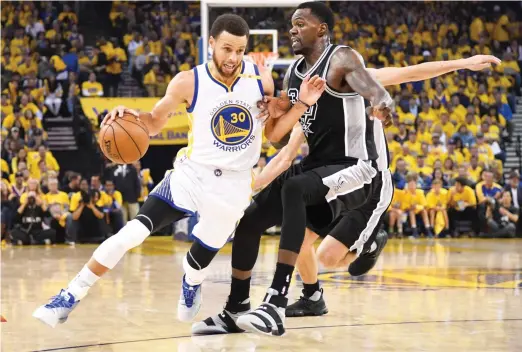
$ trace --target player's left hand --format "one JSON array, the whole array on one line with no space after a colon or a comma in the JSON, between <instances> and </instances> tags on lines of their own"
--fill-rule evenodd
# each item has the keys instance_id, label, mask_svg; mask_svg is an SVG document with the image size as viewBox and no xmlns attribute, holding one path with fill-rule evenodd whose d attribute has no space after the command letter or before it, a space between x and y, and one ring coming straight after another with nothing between
<instances>
[{"instance_id":1,"label":"player's left hand","mask_svg":"<svg viewBox=\"0 0 522 352\"><path fill-rule=\"evenodd\" d=\"M291 102L287 94L284 90L279 97L264 96L262 100L257 103L258 108L261 110L257 118L264 121L269 118L278 118L285 114L291 107Z\"/></svg>"},{"instance_id":2,"label":"player's left hand","mask_svg":"<svg viewBox=\"0 0 522 352\"><path fill-rule=\"evenodd\" d=\"M499 65L501 64L501 60L494 56L490 55L476 55L462 60L463 64L462 69L468 69L474 71L478 71L489 68L493 65L491 64Z\"/></svg>"},{"instance_id":3,"label":"player's left hand","mask_svg":"<svg viewBox=\"0 0 522 352\"><path fill-rule=\"evenodd\" d=\"M369 107L366 112L370 115L382 121L383 125L386 127L390 126L392 123L392 111L391 107L387 106L383 103L379 104L381 105Z\"/></svg>"}]
</instances>

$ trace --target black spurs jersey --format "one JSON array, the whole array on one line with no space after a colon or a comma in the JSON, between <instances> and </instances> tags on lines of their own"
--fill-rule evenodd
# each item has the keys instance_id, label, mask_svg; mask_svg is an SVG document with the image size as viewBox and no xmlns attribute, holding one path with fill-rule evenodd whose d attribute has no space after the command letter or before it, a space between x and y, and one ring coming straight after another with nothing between
<instances>
[{"instance_id":1,"label":"black spurs jersey","mask_svg":"<svg viewBox=\"0 0 522 352\"><path fill-rule=\"evenodd\" d=\"M366 116L364 98L356 93L340 93L327 86L325 91L316 103L305 112L299 120L309 146L309 155L302 161L304 169L308 169L331 164L348 164L355 163L358 159L376 161L380 171L386 170L389 165L389 159L385 137L382 124L378 119L372 120ZM305 58L300 58L289 67L291 71L288 84L288 96L294 104L299 97L299 89L303 79L308 75L311 77L317 74L322 78L326 78L331 58L335 51L345 46L335 45L329 45L314 65L305 73Z\"/></svg>"}]
</instances>

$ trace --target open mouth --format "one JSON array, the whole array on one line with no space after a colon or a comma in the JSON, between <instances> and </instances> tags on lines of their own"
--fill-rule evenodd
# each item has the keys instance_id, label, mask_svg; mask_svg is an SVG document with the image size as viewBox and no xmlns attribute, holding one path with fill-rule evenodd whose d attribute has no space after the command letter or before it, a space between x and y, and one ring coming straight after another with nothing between
<instances>
[{"instance_id":1,"label":"open mouth","mask_svg":"<svg viewBox=\"0 0 522 352\"><path fill-rule=\"evenodd\" d=\"M223 64L223 68L227 70L228 71L233 71L235 68L235 66L230 64Z\"/></svg>"}]
</instances>

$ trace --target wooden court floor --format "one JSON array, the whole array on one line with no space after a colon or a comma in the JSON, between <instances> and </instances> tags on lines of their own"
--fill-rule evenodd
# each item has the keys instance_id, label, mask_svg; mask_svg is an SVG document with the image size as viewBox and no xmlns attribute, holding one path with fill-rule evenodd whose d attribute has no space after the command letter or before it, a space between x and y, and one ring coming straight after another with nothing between
<instances>
[{"instance_id":1,"label":"wooden court floor","mask_svg":"<svg viewBox=\"0 0 522 352\"><path fill-rule=\"evenodd\" d=\"M7 247L2 249L1 313L8 322L0 323L2 351L126 351L344 351L522 351L522 240L390 240L377 265L370 274L358 279L351 278L344 272L321 272L321 277L330 314L321 317L287 319L288 333L283 337L261 337L251 334L220 335L201 337L190 337L190 325L176 321L176 307L179 295L182 258L188 247L187 243L173 242L168 238L152 238L124 258L114 271L100 281L74 312L67 323L53 330L31 317L32 311L67 284L90 256L95 247L88 245L71 248L63 246ZM211 272L203 288L203 306L198 318L202 319L221 310L227 296L230 273L230 246L226 246L211 266ZM256 268L252 289L253 303L256 307L271 281L275 262L278 238L265 238ZM289 296L292 300L300 295L301 286L297 276Z\"/></svg>"}]
</instances>

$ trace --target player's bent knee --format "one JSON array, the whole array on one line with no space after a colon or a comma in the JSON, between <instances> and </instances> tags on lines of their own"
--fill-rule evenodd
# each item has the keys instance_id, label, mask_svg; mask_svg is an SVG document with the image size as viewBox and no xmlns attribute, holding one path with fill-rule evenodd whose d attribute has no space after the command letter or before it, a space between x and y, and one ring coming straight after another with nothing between
<instances>
[{"instance_id":1,"label":"player's bent knee","mask_svg":"<svg viewBox=\"0 0 522 352\"><path fill-rule=\"evenodd\" d=\"M289 179L283 184L282 191L281 191L283 196L296 196L300 195L303 191L302 187L298 181L294 179Z\"/></svg>"},{"instance_id":2,"label":"player's bent knee","mask_svg":"<svg viewBox=\"0 0 522 352\"><path fill-rule=\"evenodd\" d=\"M329 251L327 250L321 250L317 252L317 256L319 263L323 266L327 268L336 268L341 260L342 260L342 257L338 256L333 253L329 253Z\"/></svg>"},{"instance_id":3,"label":"player's bent knee","mask_svg":"<svg viewBox=\"0 0 522 352\"><path fill-rule=\"evenodd\" d=\"M150 230L138 220L134 219L129 222L116 234L105 241L97 248L93 254L93 257L97 262L110 269L114 267L128 250L138 246L150 235Z\"/></svg>"}]
</instances>

